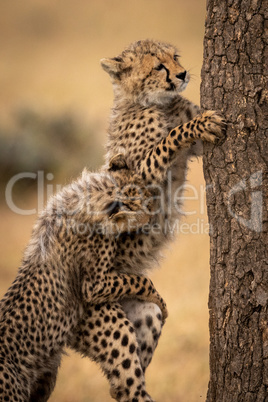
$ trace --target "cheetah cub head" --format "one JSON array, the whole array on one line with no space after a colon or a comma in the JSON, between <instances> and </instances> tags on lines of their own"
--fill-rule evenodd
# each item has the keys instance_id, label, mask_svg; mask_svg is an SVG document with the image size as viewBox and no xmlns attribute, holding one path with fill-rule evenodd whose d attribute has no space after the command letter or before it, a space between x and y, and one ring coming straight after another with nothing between
<instances>
[{"instance_id":1,"label":"cheetah cub head","mask_svg":"<svg viewBox=\"0 0 268 402\"><path fill-rule=\"evenodd\" d=\"M118 235L125 232L135 232L149 223L152 215L153 199L153 195L150 190L145 187L144 182L141 177L128 167L123 154L118 154L109 160L108 170L100 175L89 174L91 190L90 195L90 222L99 233ZM88 172L84 171L85 186L88 181Z\"/></svg>"},{"instance_id":2,"label":"cheetah cub head","mask_svg":"<svg viewBox=\"0 0 268 402\"><path fill-rule=\"evenodd\" d=\"M112 176L114 181L117 185L117 189L112 201L106 205L106 211L108 211L109 220L111 227L115 227L118 232L130 232L135 231L148 223L150 219L152 204L152 195L146 187L140 177L128 168L124 157L122 154L118 154L109 161L109 171Z\"/></svg>"},{"instance_id":3,"label":"cheetah cub head","mask_svg":"<svg viewBox=\"0 0 268 402\"><path fill-rule=\"evenodd\" d=\"M170 102L177 94L185 89L189 81L189 73L180 65L178 52L175 47L171 45L151 40L144 40L133 43L118 56L113 58L105 58L100 61L103 68L110 76L114 88L115 96L118 100L127 98L132 101L141 103L146 106L153 104L165 104Z\"/></svg>"}]
</instances>

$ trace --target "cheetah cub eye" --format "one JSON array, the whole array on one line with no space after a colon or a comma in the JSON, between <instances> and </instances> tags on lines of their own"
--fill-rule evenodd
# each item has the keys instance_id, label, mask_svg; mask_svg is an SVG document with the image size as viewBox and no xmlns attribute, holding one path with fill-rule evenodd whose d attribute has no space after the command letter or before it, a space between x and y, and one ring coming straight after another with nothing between
<instances>
[{"instance_id":1,"label":"cheetah cub eye","mask_svg":"<svg viewBox=\"0 0 268 402\"><path fill-rule=\"evenodd\" d=\"M155 66L155 70L160 71L163 69L165 69L165 66L162 64L158 65L156 68Z\"/></svg>"}]
</instances>

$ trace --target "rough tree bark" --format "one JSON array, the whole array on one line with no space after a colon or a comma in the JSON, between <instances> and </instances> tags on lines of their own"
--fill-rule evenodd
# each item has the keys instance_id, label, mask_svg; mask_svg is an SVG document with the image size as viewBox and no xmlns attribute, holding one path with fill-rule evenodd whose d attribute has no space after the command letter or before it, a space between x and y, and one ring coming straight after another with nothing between
<instances>
[{"instance_id":1,"label":"rough tree bark","mask_svg":"<svg viewBox=\"0 0 268 402\"><path fill-rule=\"evenodd\" d=\"M268 2L264 0L207 0L207 9L201 91L201 108L221 111L228 122L227 136L221 145L206 145L204 152L204 172L207 186L207 200L209 221L211 226L211 251L210 255L211 275L209 303L210 315L210 379L207 397L207 402L235 402L268 401L268 322L267 305L268 301L267 230L267 142L268 126L267 95L268 91L267 40L264 33L267 28Z\"/></svg>"}]
</instances>

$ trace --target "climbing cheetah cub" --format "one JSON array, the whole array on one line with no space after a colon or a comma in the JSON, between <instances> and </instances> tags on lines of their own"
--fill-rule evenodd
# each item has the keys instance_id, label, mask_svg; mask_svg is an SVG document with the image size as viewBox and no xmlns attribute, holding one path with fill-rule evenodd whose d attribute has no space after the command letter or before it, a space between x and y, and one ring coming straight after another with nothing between
<instances>
[{"instance_id":1,"label":"climbing cheetah cub","mask_svg":"<svg viewBox=\"0 0 268 402\"><path fill-rule=\"evenodd\" d=\"M162 310L163 320L167 315L166 306L150 280L143 276L122 273L113 269L114 260L121 233L134 230L140 230L150 219L150 199L144 210L141 203L151 195L144 187L140 178L127 168L122 154L111 159L108 171L94 174L84 171L82 177L72 183L51 199L35 225L31 239L25 252L22 264L15 280L0 303L0 399L4 401L47 401L55 385L57 372L65 345L69 346L99 363L110 382L112 396L119 401L152 401L145 389L143 370L139 358L139 350L133 326L127 318L118 300L125 296L150 301L157 304Z\"/></svg>"},{"instance_id":2,"label":"climbing cheetah cub","mask_svg":"<svg viewBox=\"0 0 268 402\"><path fill-rule=\"evenodd\" d=\"M202 154L202 141L215 142L224 135L225 127L224 119L215 111L200 112L199 107L181 96L189 81L190 75L181 64L177 49L172 45L151 40L144 40L133 43L118 56L101 60L102 67L110 76L114 91L114 101L108 133L106 161L119 152L123 153L129 166L142 175L145 183L157 193L154 206L158 213L153 215L148 233L128 234L121 234L115 262L117 269L129 272L143 273L153 266L159 258L159 252L167 241L173 237L171 228L176 227L176 222L180 216L181 206L178 201L185 181L188 160L193 156ZM146 317L149 312L152 318L154 308L152 304L132 301L124 303L123 307L128 317L134 324L141 349L141 359L144 370L150 361L156 345L151 329L146 323Z\"/></svg>"}]
</instances>

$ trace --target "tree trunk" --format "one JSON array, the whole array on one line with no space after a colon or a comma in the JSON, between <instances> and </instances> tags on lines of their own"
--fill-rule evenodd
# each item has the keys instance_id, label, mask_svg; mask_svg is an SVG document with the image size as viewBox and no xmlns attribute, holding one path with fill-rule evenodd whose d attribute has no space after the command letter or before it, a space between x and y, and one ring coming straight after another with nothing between
<instances>
[{"instance_id":1,"label":"tree trunk","mask_svg":"<svg viewBox=\"0 0 268 402\"><path fill-rule=\"evenodd\" d=\"M204 171L207 187L207 200L209 221L211 226L210 241L211 250L210 254L211 274L209 303L210 315L210 379L207 397L207 402L235 402L268 401L268 320L267 305L268 301L267 236L267 144L268 123L267 100L268 88L267 43L265 39L265 18L268 14L268 4L266 0L207 0L207 13L204 43L204 58L202 72L201 97L201 108L221 111L227 120L228 126L226 139L219 145L204 145Z\"/></svg>"}]
</instances>

